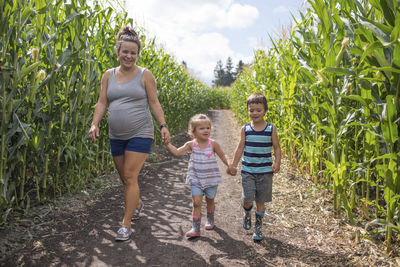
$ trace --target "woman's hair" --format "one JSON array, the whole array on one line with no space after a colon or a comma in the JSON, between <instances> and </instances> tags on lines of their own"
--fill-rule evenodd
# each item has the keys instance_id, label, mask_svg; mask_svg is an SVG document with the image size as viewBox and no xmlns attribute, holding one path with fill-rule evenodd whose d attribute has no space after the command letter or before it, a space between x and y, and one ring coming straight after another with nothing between
<instances>
[{"instance_id":1,"label":"woman's hair","mask_svg":"<svg viewBox=\"0 0 400 267\"><path fill-rule=\"evenodd\" d=\"M254 93L248 97L246 101L247 107L248 109L249 104L263 104L266 112L268 110L268 106L266 97L261 93Z\"/></svg>"},{"instance_id":2,"label":"woman's hair","mask_svg":"<svg viewBox=\"0 0 400 267\"><path fill-rule=\"evenodd\" d=\"M209 123L211 129L212 126L211 121L207 115L203 114L197 114L193 116L192 116L190 120L189 119L188 133L191 137L195 137L194 136L193 134L196 128L200 123L204 123L205 122Z\"/></svg>"},{"instance_id":3,"label":"woman's hair","mask_svg":"<svg viewBox=\"0 0 400 267\"><path fill-rule=\"evenodd\" d=\"M128 26L122 26L117 35L116 46L116 50L119 51L121 47L123 41L132 42L136 43L138 47L138 55L140 52L141 45L140 40L138 35L134 30L134 29Z\"/></svg>"}]
</instances>

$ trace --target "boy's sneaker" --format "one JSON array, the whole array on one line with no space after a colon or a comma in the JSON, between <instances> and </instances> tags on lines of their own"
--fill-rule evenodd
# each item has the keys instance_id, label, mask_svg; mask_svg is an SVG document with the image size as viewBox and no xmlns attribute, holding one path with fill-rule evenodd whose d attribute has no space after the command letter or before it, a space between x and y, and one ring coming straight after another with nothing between
<instances>
[{"instance_id":1,"label":"boy's sneaker","mask_svg":"<svg viewBox=\"0 0 400 267\"><path fill-rule=\"evenodd\" d=\"M251 213L249 212L245 212L245 215L243 217L243 227L245 230L249 230L251 227Z\"/></svg>"},{"instance_id":2,"label":"boy's sneaker","mask_svg":"<svg viewBox=\"0 0 400 267\"><path fill-rule=\"evenodd\" d=\"M185 233L186 237L199 237L200 235L200 231L195 231L197 230L193 228L187 232L186 231L186 235Z\"/></svg>"},{"instance_id":3,"label":"boy's sneaker","mask_svg":"<svg viewBox=\"0 0 400 267\"><path fill-rule=\"evenodd\" d=\"M132 234L132 230L131 229L124 226L122 226L117 232L117 236L115 238L116 241L125 241L129 239L131 234Z\"/></svg>"},{"instance_id":4,"label":"boy's sneaker","mask_svg":"<svg viewBox=\"0 0 400 267\"><path fill-rule=\"evenodd\" d=\"M140 200L140 204L139 208L136 208L134 215L132 218L132 222L134 220L136 220L140 219L140 214L144 206L144 204L142 200Z\"/></svg>"}]
</instances>

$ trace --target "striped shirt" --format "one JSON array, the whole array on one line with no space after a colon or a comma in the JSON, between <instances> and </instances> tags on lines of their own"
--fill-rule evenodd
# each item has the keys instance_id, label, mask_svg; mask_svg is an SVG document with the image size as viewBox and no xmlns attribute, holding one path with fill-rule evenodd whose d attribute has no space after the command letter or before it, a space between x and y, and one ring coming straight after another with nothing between
<instances>
[{"instance_id":1,"label":"striped shirt","mask_svg":"<svg viewBox=\"0 0 400 267\"><path fill-rule=\"evenodd\" d=\"M251 127L251 123L247 123L249 124L244 125L245 137L245 143L244 152L242 160L242 172L254 174L262 174L273 173L272 168L272 135L273 125L268 123L263 131L256 131Z\"/></svg>"},{"instance_id":2,"label":"striped shirt","mask_svg":"<svg viewBox=\"0 0 400 267\"><path fill-rule=\"evenodd\" d=\"M218 167L215 153L213 151L212 144L212 140L209 138L207 147L203 149L199 147L195 140L193 142L192 152L190 157L187 176L186 181L187 184L194 184L199 186L203 188L211 187L216 185L222 181L221 175Z\"/></svg>"}]
</instances>

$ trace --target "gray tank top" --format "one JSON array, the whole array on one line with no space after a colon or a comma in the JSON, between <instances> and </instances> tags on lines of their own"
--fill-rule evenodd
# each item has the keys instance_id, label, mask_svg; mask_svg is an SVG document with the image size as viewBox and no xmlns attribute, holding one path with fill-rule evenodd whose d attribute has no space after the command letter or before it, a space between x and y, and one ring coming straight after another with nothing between
<instances>
[{"instance_id":1,"label":"gray tank top","mask_svg":"<svg viewBox=\"0 0 400 267\"><path fill-rule=\"evenodd\" d=\"M146 91L142 84L142 79L145 68L140 67L138 72L129 82L120 83L116 80L115 73L115 67L111 72L108 82L107 95L107 99L109 104L108 109L109 138L114 139L126 140L135 137L150 138L154 139L154 127L149 105Z\"/></svg>"}]
</instances>

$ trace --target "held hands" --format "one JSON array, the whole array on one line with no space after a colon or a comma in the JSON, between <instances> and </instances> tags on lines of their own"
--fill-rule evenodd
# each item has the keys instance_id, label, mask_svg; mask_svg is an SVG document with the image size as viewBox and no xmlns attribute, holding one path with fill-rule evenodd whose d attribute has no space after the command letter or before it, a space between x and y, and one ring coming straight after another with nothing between
<instances>
[{"instance_id":1,"label":"held hands","mask_svg":"<svg viewBox=\"0 0 400 267\"><path fill-rule=\"evenodd\" d=\"M237 168L235 167L231 164L230 163L227 169L227 173L232 176L235 176L237 173Z\"/></svg>"},{"instance_id":2,"label":"held hands","mask_svg":"<svg viewBox=\"0 0 400 267\"><path fill-rule=\"evenodd\" d=\"M94 142L96 142L96 137L99 137L99 128L95 125L91 125L90 129L88 133L89 138Z\"/></svg>"},{"instance_id":3,"label":"held hands","mask_svg":"<svg viewBox=\"0 0 400 267\"><path fill-rule=\"evenodd\" d=\"M164 143L165 145L166 143L166 145L170 143L170 134L167 127L162 127L160 131L161 133L162 139Z\"/></svg>"}]
</instances>

